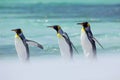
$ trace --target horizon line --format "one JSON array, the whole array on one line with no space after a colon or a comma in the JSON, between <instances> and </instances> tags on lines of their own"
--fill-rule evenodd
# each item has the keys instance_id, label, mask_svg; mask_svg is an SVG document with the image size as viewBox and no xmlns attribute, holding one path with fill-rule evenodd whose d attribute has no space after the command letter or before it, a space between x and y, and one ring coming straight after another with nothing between
<instances>
[{"instance_id":1,"label":"horizon line","mask_svg":"<svg viewBox=\"0 0 120 80\"><path fill-rule=\"evenodd\" d=\"M14 2L16 3L0 3L0 5L4 5L7 4L5 5L11 4L15 4L13 5L18 4L32 4L30 5L35 4L61 4L66 5L64 4L71 5L76 5L74 4L79 5L120 5L120 3L83 3L77 2L79 3L66 2L50 2L46 3L48 2L44 2L32 3L26 3L22 2L20 3Z\"/></svg>"}]
</instances>

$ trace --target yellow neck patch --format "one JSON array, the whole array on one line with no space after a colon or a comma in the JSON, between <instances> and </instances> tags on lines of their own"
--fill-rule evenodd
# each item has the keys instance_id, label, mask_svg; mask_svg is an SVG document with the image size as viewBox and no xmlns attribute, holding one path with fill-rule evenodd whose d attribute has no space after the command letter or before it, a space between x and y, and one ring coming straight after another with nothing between
<instances>
[{"instance_id":1,"label":"yellow neck patch","mask_svg":"<svg viewBox=\"0 0 120 80\"><path fill-rule=\"evenodd\" d=\"M19 38L19 37L16 33L15 38Z\"/></svg>"},{"instance_id":2,"label":"yellow neck patch","mask_svg":"<svg viewBox=\"0 0 120 80\"><path fill-rule=\"evenodd\" d=\"M85 30L82 26L81 32L85 32Z\"/></svg>"},{"instance_id":3,"label":"yellow neck patch","mask_svg":"<svg viewBox=\"0 0 120 80\"><path fill-rule=\"evenodd\" d=\"M62 35L59 33L57 33L57 37L60 38L62 38Z\"/></svg>"}]
</instances>

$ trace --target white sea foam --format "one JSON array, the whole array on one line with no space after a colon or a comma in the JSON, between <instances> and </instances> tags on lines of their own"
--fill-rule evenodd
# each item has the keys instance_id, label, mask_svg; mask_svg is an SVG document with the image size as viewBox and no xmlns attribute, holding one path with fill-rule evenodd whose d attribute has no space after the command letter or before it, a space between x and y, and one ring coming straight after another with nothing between
<instances>
[{"instance_id":1,"label":"white sea foam","mask_svg":"<svg viewBox=\"0 0 120 80\"><path fill-rule=\"evenodd\" d=\"M0 61L0 80L120 80L120 58L119 58L120 56L105 56L103 57L99 57L97 61L91 61L81 58L74 59L73 61L66 61L59 59L50 59L52 58L46 59L33 59L28 63L20 63L12 60L10 61Z\"/></svg>"}]
</instances>

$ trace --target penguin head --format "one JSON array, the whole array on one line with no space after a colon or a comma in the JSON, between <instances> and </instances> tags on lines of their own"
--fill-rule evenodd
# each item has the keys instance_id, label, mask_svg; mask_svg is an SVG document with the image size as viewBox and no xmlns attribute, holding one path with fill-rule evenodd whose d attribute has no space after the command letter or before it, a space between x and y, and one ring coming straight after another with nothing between
<instances>
[{"instance_id":1,"label":"penguin head","mask_svg":"<svg viewBox=\"0 0 120 80\"><path fill-rule=\"evenodd\" d=\"M86 31L90 31L90 24L88 22L85 22L81 23L77 23L78 25L82 25L84 27L82 29Z\"/></svg>"},{"instance_id":2,"label":"penguin head","mask_svg":"<svg viewBox=\"0 0 120 80\"><path fill-rule=\"evenodd\" d=\"M14 30L17 34L21 34L22 32L23 31L19 28L17 29L12 29L13 32Z\"/></svg>"},{"instance_id":3,"label":"penguin head","mask_svg":"<svg viewBox=\"0 0 120 80\"><path fill-rule=\"evenodd\" d=\"M59 25L55 25L53 26L49 26L47 27L52 28L55 29L57 32L62 29L61 28Z\"/></svg>"},{"instance_id":4,"label":"penguin head","mask_svg":"<svg viewBox=\"0 0 120 80\"><path fill-rule=\"evenodd\" d=\"M81 25L85 28L90 27L90 24L88 22L84 22L82 23L76 23L79 25L80 24Z\"/></svg>"}]
</instances>

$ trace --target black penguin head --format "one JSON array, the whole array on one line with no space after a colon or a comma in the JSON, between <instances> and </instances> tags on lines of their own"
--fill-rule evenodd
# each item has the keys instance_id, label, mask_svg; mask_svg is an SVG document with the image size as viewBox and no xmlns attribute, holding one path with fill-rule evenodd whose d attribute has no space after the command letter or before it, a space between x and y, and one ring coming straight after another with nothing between
<instances>
[{"instance_id":1,"label":"black penguin head","mask_svg":"<svg viewBox=\"0 0 120 80\"><path fill-rule=\"evenodd\" d=\"M54 29L58 32L61 28L59 25L56 25L52 26L47 26Z\"/></svg>"},{"instance_id":2,"label":"black penguin head","mask_svg":"<svg viewBox=\"0 0 120 80\"><path fill-rule=\"evenodd\" d=\"M13 32L14 30L17 34L21 34L22 32L23 31L19 28L17 29L12 29Z\"/></svg>"},{"instance_id":3,"label":"black penguin head","mask_svg":"<svg viewBox=\"0 0 120 80\"><path fill-rule=\"evenodd\" d=\"M90 27L90 24L88 22L85 22L81 23L76 23L81 25L85 28Z\"/></svg>"}]
</instances>

